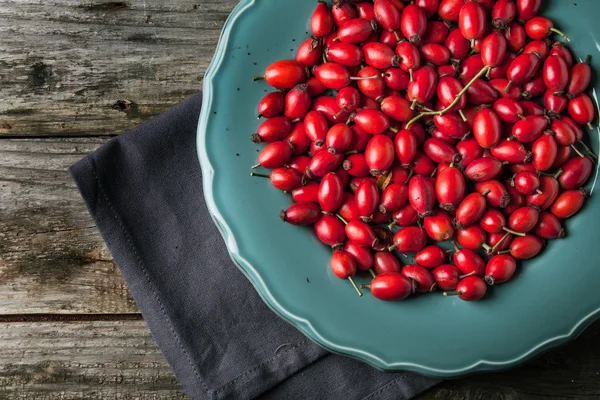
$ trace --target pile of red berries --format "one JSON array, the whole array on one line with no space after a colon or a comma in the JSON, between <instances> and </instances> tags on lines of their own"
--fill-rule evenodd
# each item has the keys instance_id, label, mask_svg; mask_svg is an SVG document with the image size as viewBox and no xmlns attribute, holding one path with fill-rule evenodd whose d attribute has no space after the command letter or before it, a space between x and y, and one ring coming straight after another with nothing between
<instances>
[{"instance_id":1,"label":"pile of red berries","mask_svg":"<svg viewBox=\"0 0 600 400\"><path fill-rule=\"evenodd\" d=\"M291 194L295 203L280 214L283 220L295 225L312 225L319 239L334 250L329 266L337 277L350 280L358 293L362 294L352 278L359 271L368 271L374 276L369 288L374 296L383 300L403 299L415 292L451 291L465 301L482 299L488 286L509 281L517 266L516 261L537 256L547 240L565 236L561 221L580 211L587 193L582 188L591 174L596 157L583 142L582 124L590 127L594 116L593 102L585 93L592 73L587 61L576 63L564 43L549 41L554 32L569 40L549 19L537 15L542 0L414 0L337 1L331 6L320 0L311 18L312 37L301 43L294 60L283 60L270 64L261 78L278 91L267 94L258 105L259 117L267 118L251 138L256 143L268 143L259 154L257 167L272 169L270 175L251 173L268 178L274 187ZM434 243L453 240L452 265L446 261L449 252ZM402 266L396 254L416 253L413 264Z\"/></svg>"}]
</instances>

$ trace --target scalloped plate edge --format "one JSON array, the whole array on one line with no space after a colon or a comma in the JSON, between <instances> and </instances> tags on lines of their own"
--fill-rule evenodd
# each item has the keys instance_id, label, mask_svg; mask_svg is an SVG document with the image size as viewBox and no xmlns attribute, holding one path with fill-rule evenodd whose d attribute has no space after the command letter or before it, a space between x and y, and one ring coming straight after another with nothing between
<instances>
[{"instance_id":1,"label":"scalloped plate edge","mask_svg":"<svg viewBox=\"0 0 600 400\"><path fill-rule=\"evenodd\" d=\"M600 307L583 317L570 331L539 343L528 351L512 359L499 361L479 360L469 365L454 369L438 369L416 363L404 362L388 362L373 354L351 347L342 346L332 342L323 336L309 320L286 310L274 297L258 272L239 252L237 243L229 227L220 212L213 198L214 171L205 147L206 132L213 100L212 95L213 81L225 56L233 25L243 14L248 9L255 4L257 0L242 0L235 8L228 18L221 33L214 57L205 74L203 81L203 98L197 133L197 150L202 172L204 195L208 209L226 244L230 257L240 270L250 281L264 302L279 316L296 327L311 340L330 351L364 361L376 368L388 371L408 370L430 376L445 378L456 377L476 372L507 369L522 363L544 351L572 340L590 324L600 318ZM600 127L598 131L600 137Z\"/></svg>"}]
</instances>

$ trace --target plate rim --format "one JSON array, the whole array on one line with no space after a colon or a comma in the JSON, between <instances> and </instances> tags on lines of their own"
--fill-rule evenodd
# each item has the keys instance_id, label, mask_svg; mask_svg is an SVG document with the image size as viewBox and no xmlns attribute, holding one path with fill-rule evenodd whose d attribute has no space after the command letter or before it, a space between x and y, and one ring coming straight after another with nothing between
<instances>
[{"instance_id":1,"label":"plate rim","mask_svg":"<svg viewBox=\"0 0 600 400\"><path fill-rule=\"evenodd\" d=\"M214 172L205 144L207 134L206 130L211 114L213 82L225 57L227 47L234 24L246 11L256 4L256 0L241 0L233 10L227 19L221 32L214 56L204 75L202 89L202 107L198 122L196 142L196 148L202 172L202 182L206 204L210 214L224 240L230 257L239 270L247 277L265 304L280 317L298 329L311 340L331 352L360 360L378 369L388 371L409 371L440 378L452 378L466 375L476 372L505 370L521 364L545 351L573 340L589 325L600 318L600 307L584 316L568 332L554 336L540 342L529 350L515 357L502 361L493 361L481 359L461 368L437 368L414 362L388 362L367 351L334 343L322 335L309 319L293 313L283 307L273 295L256 269L240 254L236 240L215 202L213 194ZM594 88L594 97L597 101L596 92Z\"/></svg>"}]
</instances>

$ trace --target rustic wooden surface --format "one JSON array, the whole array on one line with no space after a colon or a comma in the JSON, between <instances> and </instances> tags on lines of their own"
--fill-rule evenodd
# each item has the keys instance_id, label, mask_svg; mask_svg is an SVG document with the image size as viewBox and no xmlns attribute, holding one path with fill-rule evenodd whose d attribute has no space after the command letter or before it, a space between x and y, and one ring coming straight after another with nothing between
<instances>
[{"instance_id":1,"label":"rustic wooden surface","mask_svg":"<svg viewBox=\"0 0 600 400\"><path fill-rule=\"evenodd\" d=\"M123 280L65 169L113 136L165 110L199 90L204 70L210 61L222 26L237 0L140 0L119 2L63 0L0 0L0 350L0 398L15 399L183 399L184 395L136 309ZM600 398L600 322L569 345L556 349L516 370L449 381L419 397L423 399Z\"/></svg>"}]
</instances>

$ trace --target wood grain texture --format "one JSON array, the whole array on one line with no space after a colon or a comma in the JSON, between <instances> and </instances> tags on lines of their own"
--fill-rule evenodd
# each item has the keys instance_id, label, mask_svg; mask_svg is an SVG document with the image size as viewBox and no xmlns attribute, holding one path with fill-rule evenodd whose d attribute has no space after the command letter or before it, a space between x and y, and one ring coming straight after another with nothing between
<instances>
[{"instance_id":1,"label":"wood grain texture","mask_svg":"<svg viewBox=\"0 0 600 400\"><path fill-rule=\"evenodd\" d=\"M109 252L86 209L74 183L68 175L67 168L107 140L99 138L90 138L64 139L0 140L0 314L43 313L118 313L137 312L134 302Z\"/></svg>"},{"instance_id":2,"label":"wood grain texture","mask_svg":"<svg viewBox=\"0 0 600 400\"><path fill-rule=\"evenodd\" d=\"M202 77L214 51L223 23L238 0L146 0L124 1L87 0L0 0L0 350L0 399L184 399L184 395L136 309L123 280L65 169L107 140L106 136L116 135L169 108L200 89ZM600 322L596 324L575 341L515 370L448 381L420 396L419 400L490 399L600 398ZM125 322L111 314L127 313ZM44 139L10 140L24 137Z\"/></svg>"},{"instance_id":3,"label":"wood grain texture","mask_svg":"<svg viewBox=\"0 0 600 400\"><path fill-rule=\"evenodd\" d=\"M119 322L84 322L0 323L0 399L117 399L121 400L138 399L186 399L185 395L147 329L143 321L123 321Z\"/></svg>"},{"instance_id":4,"label":"wood grain texture","mask_svg":"<svg viewBox=\"0 0 600 400\"><path fill-rule=\"evenodd\" d=\"M0 398L19 399L181 399L186 398L151 336L142 321L100 321L74 322L22 322L0 323ZM597 323L575 341L519 368L505 372L479 375L445 382L416 399L423 400L502 399L506 400L527 399L563 399L600 398L600 390L600 323Z\"/></svg>"},{"instance_id":5,"label":"wood grain texture","mask_svg":"<svg viewBox=\"0 0 600 400\"><path fill-rule=\"evenodd\" d=\"M200 90L202 77L212 57L223 24L232 8L237 4L236 0L175 1L141 0L120 2L65 0L42 1L36 0L0 0L0 80L2 84L0 108L0 136L75 136L117 134L171 107L183 99Z\"/></svg>"}]
</instances>

